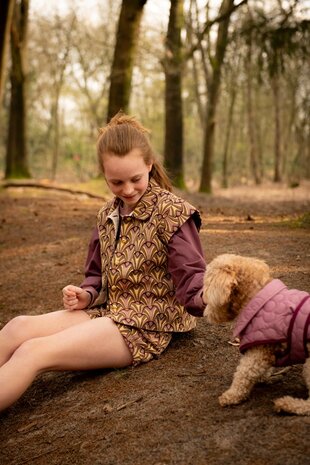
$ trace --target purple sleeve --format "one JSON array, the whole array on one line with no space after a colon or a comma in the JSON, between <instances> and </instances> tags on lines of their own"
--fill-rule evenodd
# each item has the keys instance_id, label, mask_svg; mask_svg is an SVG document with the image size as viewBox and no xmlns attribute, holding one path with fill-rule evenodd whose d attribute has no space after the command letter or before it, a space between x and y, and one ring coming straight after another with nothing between
<instances>
[{"instance_id":1,"label":"purple sleeve","mask_svg":"<svg viewBox=\"0 0 310 465\"><path fill-rule=\"evenodd\" d=\"M172 237L168 244L168 271L172 274L172 279L176 288L176 297L180 304L184 306L188 312L194 316L203 316L205 306L202 299L203 278L206 266L198 231L193 218L191 216Z\"/></svg>"},{"instance_id":2,"label":"purple sleeve","mask_svg":"<svg viewBox=\"0 0 310 465\"><path fill-rule=\"evenodd\" d=\"M85 267L85 277L80 287L86 290L90 293L92 298L90 303L93 303L97 296L101 288L102 280L101 266L100 245L97 227L95 227L93 231L91 239L89 245L87 257Z\"/></svg>"}]
</instances>

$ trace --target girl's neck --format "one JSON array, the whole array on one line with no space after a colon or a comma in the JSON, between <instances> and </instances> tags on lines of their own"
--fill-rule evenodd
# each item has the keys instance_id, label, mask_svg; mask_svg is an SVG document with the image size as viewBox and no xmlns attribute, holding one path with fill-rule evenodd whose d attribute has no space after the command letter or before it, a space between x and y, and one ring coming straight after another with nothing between
<instances>
[{"instance_id":1,"label":"girl's neck","mask_svg":"<svg viewBox=\"0 0 310 465\"><path fill-rule=\"evenodd\" d=\"M122 202L120 205L119 212L120 210L120 215L125 216L127 216L131 214L133 210L134 209L127 206L124 206Z\"/></svg>"}]
</instances>

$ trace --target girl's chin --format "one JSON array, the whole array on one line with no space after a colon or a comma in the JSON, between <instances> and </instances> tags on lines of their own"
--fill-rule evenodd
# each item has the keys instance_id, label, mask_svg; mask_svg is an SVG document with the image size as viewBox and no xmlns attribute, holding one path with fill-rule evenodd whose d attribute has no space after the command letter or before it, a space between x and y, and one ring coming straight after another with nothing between
<instances>
[{"instance_id":1,"label":"girl's chin","mask_svg":"<svg viewBox=\"0 0 310 465\"><path fill-rule=\"evenodd\" d=\"M128 198L122 198L123 203L126 205L131 205L135 204L139 201L140 197L139 195L135 195L135 196Z\"/></svg>"},{"instance_id":2,"label":"girl's chin","mask_svg":"<svg viewBox=\"0 0 310 465\"><path fill-rule=\"evenodd\" d=\"M136 199L123 199L123 205L126 206L126 205L131 206L136 204L138 200Z\"/></svg>"}]
</instances>

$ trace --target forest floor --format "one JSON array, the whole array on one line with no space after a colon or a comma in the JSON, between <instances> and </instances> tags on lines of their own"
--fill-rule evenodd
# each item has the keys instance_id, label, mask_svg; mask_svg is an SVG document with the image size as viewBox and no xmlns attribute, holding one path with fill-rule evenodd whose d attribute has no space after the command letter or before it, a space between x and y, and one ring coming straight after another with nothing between
<instances>
[{"instance_id":1,"label":"forest floor","mask_svg":"<svg viewBox=\"0 0 310 465\"><path fill-rule=\"evenodd\" d=\"M198 319L197 328L189 334L175 336L169 349L158 359L136 368L90 372L49 373L39 376L19 401L0 415L0 465L64 465L71 464L96 465L307 465L310 455L309 433L310 418L276 414L273 410L273 399L286 394L306 398L307 392L301 374L301 366L293 366L279 383L258 385L247 402L232 408L221 409L216 398L229 386L239 355L238 348L229 344L231 329L228 325L211 326L203 319ZM82 279L87 246L101 200L80 195L26 188L0 189L0 328L12 317L26 313L33 315L61 308L61 288L68 283L79 284ZM186 198L200 208L203 218L201 238L207 262L220 253L228 252L260 257L269 263L275 277L281 278L289 286L310 291L310 184L304 184L294 189L272 186L232 188L225 191L218 190L211 196L200 194L182 194Z\"/></svg>"}]
</instances>

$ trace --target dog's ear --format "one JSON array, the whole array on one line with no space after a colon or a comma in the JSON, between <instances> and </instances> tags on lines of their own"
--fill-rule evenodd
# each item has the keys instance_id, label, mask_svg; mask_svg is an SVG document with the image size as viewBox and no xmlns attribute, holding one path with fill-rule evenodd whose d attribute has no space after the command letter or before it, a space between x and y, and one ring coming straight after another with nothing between
<instances>
[{"instance_id":1,"label":"dog's ear","mask_svg":"<svg viewBox=\"0 0 310 465\"><path fill-rule=\"evenodd\" d=\"M217 313L217 318L214 312L218 312L221 309L226 312L233 288L237 285L236 272L228 266L219 268L213 268L214 267L207 268L204 276L203 293L203 300L208 304L203 315L209 317L210 321L219 318L224 321L228 318L223 314L221 318L219 313Z\"/></svg>"}]
</instances>

